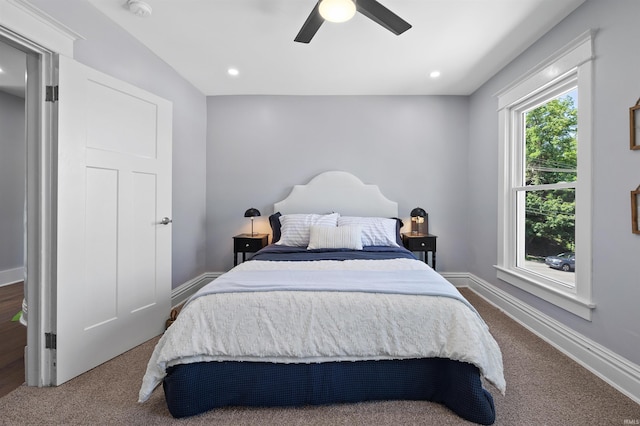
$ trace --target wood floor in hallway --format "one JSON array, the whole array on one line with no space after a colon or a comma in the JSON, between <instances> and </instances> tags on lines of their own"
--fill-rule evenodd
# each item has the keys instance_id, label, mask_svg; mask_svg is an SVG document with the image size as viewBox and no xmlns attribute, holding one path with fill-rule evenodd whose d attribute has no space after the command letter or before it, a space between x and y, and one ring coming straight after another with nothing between
<instances>
[{"instance_id":1,"label":"wood floor in hallway","mask_svg":"<svg viewBox=\"0 0 640 426\"><path fill-rule=\"evenodd\" d=\"M14 316L21 310L23 297L23 282L0 287L0 397L4 396L21 385L24 381L25 374L24 369L24 349L26 345L27 335L27 328L20 323L11 321Z\"/></svg>"}]
</instances>

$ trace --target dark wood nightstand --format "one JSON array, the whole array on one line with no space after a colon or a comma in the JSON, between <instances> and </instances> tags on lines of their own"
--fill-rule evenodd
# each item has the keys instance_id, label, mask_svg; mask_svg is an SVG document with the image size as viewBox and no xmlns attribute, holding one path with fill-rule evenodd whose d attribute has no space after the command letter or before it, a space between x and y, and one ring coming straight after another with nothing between
<instances>
[{"instance_id":1,"label":"dark wood nightstand","mask_svg":"<svg viewBox=\"0 0 640 426\"><path fill-rule=\"evenodd\" d=\"M242 253L242 261L246 261L246 253L254 253L268 245L268 234L259 234L240 234L233 237L234 243L234 266L238 266L237 257L238 253Z\"/></svg>"},{"instance_id":2,"label":"dark wood nightstand","mask_svg":"<svg viewBox=\"0 0 640 426\"><path fill-rule=\"evenodd\" d=\"M420 251L424 252L424 259L425 263L428 263L428 253L431 252L431 265L434 270L436 269L436 242L437 236L429 234L420 234L402 233L402 239L404 247L411 251Z\"/></svg>"}]
</instances>

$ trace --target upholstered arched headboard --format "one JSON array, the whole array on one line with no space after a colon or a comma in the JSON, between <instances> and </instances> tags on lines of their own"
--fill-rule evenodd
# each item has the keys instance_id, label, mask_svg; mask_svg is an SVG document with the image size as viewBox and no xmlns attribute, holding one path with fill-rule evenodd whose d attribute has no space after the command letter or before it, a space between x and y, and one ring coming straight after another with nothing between
<instances>
[{"instance_id":1,"label":"upholstered arched headboard","mask_svg":"<svg viewBox=\"0 0 640 426\"><path fill-rule=\"evenodd\" d=\"M364 184L359 178L347 172L341 171L329 171L317 175L305 185L295 185L289 195L281 201L274 203L274 212L279 212L283 214L306 213L325 213L336 212L346 216L357 216L398 217L398 204L386 198L381 192L377 185Z\"/></svg>"}]
</instances>

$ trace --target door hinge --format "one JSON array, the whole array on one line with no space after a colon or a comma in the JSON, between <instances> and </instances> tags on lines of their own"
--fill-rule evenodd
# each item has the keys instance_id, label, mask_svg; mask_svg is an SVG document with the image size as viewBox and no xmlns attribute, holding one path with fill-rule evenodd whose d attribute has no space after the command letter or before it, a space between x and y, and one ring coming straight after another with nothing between
<instances>
[{"instance_id":1,"label":"door hinge","mask_svg":"<svg viewBox=\"0 0 640 426\"><path fill-rule=\"evenodd\" d=\"M45 99L46 102L54 102L58 101L58 86L46 86L46 90Z\"/></svg>"},{"instance_id":2,"label":"door hinge","mask_svg":"<svg viewBox=\"0 0 640 426\"><path fill-rule=\"evenodd\" d=\"M54 333L45 333L45 349L57 349L57 335Z\"/></svg>"}]
</instances>

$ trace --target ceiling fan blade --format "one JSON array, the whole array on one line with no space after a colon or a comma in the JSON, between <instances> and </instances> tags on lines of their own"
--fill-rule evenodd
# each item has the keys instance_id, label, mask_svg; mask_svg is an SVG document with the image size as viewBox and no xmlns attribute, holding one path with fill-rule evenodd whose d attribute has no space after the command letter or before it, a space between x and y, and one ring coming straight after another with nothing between
<instances>
[{"instance_id":1,"label":"ceiling fan blade","mask_svg":"<svg viewBox=\"0 0 640 426\"><path fill-rule=\"evenodd\" d=\"M294 41L304 43L309 43L316 33L324 21L319 12L319 7L320 1L318 1L314 8L301 28Z\"/></svg>"},{"instance_id":2,"label":"ceiling fan blade","mask_svg":"<svg viewBox=\"0 0 640 426\"><path fill-rule=\"evenodd\" d=\"M401 34L412 27L409 23L405 21L397 15L375 0L356 0L356 6L358 11L369 18L397 35Z\"/></svg>"}]
</instances>

